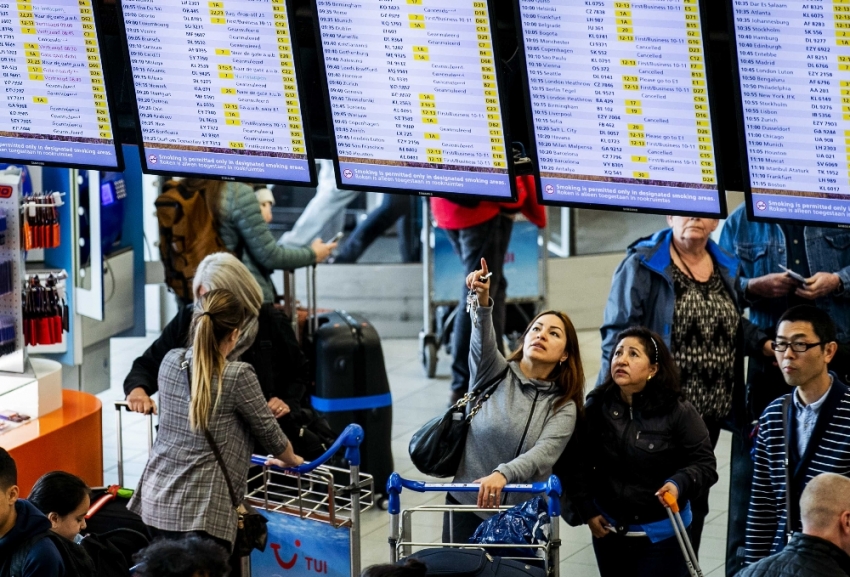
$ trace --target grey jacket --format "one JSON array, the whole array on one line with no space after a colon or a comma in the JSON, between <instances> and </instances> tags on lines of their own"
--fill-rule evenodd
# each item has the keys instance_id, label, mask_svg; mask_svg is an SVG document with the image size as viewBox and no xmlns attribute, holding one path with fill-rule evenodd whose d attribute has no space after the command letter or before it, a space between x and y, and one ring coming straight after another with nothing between
<instances>
[{"instance_id":1,"label":"grey jacket","mask_svg":"<svg viewBox=\"0 0 850 577\"><path fill-rule=\"evenodd\" d=\"M263 219L257 199L250 186L239 183L229 183L224 188L221 195L219 214L219 233L228 250L237 254L241 251L241 260L252 273L262 289L265 302L274 302L274 290L270 275L271 271L277 269L292 269L312 265L316 259L315 254L310 247L286 247L278 245L267 224Z\"/></svg>"},{"instance_id":2,"label":"grey jacket","mask_svg":"<svg viewBox=\"0 0 850 577\"><path fill-rule=\"evenodd\" d=\"M503 474L511 484L544 481L552 474L552 467L563 451L575 427L576 407L572 400L553 413L553 406L561 396L559 389L552 382L525 378L516 362L508 363L497 348L492 319L492 307L478 307L478 327L473 327L470 350L470 390L498 376L509 365L510 369L506 377L472 420L464 451L454 483L470 483L497 470ZM461 504L475 504L477 493L451 493ZM507 498L507 504L519 503L530 498L530 494L512 493ZM519 446L528 421L528 429L521 447Z\"/></svg>"}]
</instances>

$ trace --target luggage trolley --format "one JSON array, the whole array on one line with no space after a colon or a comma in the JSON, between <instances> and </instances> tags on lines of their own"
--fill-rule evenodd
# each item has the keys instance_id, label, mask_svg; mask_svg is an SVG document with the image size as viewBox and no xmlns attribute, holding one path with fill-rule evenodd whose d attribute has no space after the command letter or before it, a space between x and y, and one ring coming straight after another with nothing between
<instances>
[{"instance_id":1,"label":"luggage trolley","mask_svg":"<svg viewBox=\"0 0 850 577\"><path fill-rule=\"evenodd\" d=\"M423 227L422 231L424 326L419 335L419 346L420 358L427 377L432 379L436 372L438 350L449 343L459 294L469 271L464 272L445 231L433 225L429 201L423 198ZM533 305L534 314L544 306L547 298L546 287L548 260L548 228L541 229L518 214L513 228L504 266L504 273L508 283L506 303L508 307L507 321L509 326L514 311L519 314L523 330L532 318L522 306L509 307L510 305ZM453 309L446 314L438 314L438 310L444 311L449 308Z\"/></svg>"},{"instance_id":2,"label":"luggage trolley","mask_svg":"<svg viewBox=\"0 0 850 577\"><path fill-rule=\"evenodd\" d=\"M321 574L331 577L359 577L361 569L361 513L374 506L374 484L371 476L360 472L360 445L363 439L363 430L359 425L353 424L348 426L329 449L318 459L295 468L285 469L265 465L267 458L255 455L252 459L253 464L262 466L260 472L249 477L246 498L268 521L268 547L262 552L255 550L243 565L243 575L266 576L280 575L284 571L293 577ZM344 446L349 469L325 465Z\"/></svg>"},{"instance_id":3,"label":"luggage trolley","mask_svg":"<svg viewBox=\"0 0 850 577\"><path fill-rule=\"evenodd\" d=\"M479 484L426 483L402 478L398 473L393 473L388 482L390 525L389 533L390 561L394 563L411 554L414 548L434 547L435 543L417 542L412 537L412 518L414 513L473 512L487 512L492 513L495 509L480 509L473 505L424 505L404 510L401 509L400 495L404 488L418 492L478 492ZM542 494L548 497L548 510L551 526L548 544L524 544L484 545L465 543L446 543L439 546L472 549L481 549L518 548L542 550L547 577L559 577L559 551L560 547L559 520L561 513L560 497L562 492L561 483L557 476L551 475L547 481L528 484L507 484L502 491L506 493L521 493ZM538 557L503 557L507 559L540 562ZM509 509L513 506L501 506L500 511Z\"/></svg>"}]
</instances>

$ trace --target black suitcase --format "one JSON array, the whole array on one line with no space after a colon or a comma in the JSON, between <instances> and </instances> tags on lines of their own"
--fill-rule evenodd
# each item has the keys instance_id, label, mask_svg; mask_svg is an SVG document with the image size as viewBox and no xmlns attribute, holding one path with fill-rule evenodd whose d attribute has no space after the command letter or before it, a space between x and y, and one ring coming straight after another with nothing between
<instances>
[{"instance_id":1,"label":"black suitcase","mask_svg":"<svg viewBox=\"0 0 850 577\"><path fill-rule=\"evenodd\" d=\"M334 311L317 315L318 325L313 340L315 349L316 385L312 406L325 416L333 430L342 431L348 424L356 423L363 427L365 435L361 449L361 471L373 475L377 500L386 495L386 483L393 470L393 460L391 450L392 426L392 400L379 336L373 326L362 317L342 311Z\"/></svg>"},{"instance_id":2,"label":"black suitcase","mask_svg":"<svg viewBox=\"0 0 850 577\"><path fill-rule=\"evenodd\" d=\"M426 577L546 577L546 571L542 567L519 560L491 556L481 549L463 549L438 547L423 549L412 554L409 558L417 559L426 565ZM398 565L403 565L405 561L400 561Z\"/></svg>"}]
</instances>

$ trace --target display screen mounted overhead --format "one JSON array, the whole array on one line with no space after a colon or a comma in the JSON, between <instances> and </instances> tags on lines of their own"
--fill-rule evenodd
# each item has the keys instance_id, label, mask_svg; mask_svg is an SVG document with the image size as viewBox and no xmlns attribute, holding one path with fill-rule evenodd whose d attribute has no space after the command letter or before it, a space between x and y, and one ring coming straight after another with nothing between
<instances>
[{"instance_id":1,"label":"display screen mounted overhead","mask_svg":"<svg viewBox=\"0 0 850 577\"><path fill-rule=\"evenodd\" d=\"M306 184L315 184L315 169L304 124L306 115L299 95L296 52L285 0L186 0L162 2L147 0L123 0L121 4L138 111L143 169L149 173Z\"/></svg>"},{"instance_id":2,"label":"display screen mounted overhead","mask_svg":"<svg viewBox=\"0 0 850 577\"><path fill-rule=\"evenodd\" d=\"M492 19L487 2L471 0L316 0L317 18L326 77L327 97L332 122L338 183L346 188L501 199L513 198L515 188L510 160L510 143L505 132L506 122Z\"/></svg>"},{"instance_id":3,"label":"display screen mounted overhead","mask_svg":"<svg viewBox=\"0 0 850 577\"><path fill-rule=\"evenodd\" d=\"M7 162L113 170L123 170L123 160L114 137L92 0L16 0L0 2L0 77L3 81L0 96L0 160Z\"/></svg>"},{"instance_id":4,"label":"display screen mounted overhead","mask_svg":"<svg viewBox=\"0 0 850 577\"><path fill-rule=\"evenodd\" d=\"M844 0L793 2L765 2L753 0L733 0L732 7L742 122L747 207L750 218L777 221L789 220L824 225L850 227L850 4Z\"/></svg>"},{"instance_id":5,"label":"display screen mounted overhead","mask_svg":"<svg viewBox=\"0 0 850 577\"><path fill-rule=\"evenodd\" d=\"M726 215L713 141L704 19L698 0L517 0L522 32L528 93L540 176L539 198L546 204L602 209L711 216Z\"/></svg>"}]
</instances>

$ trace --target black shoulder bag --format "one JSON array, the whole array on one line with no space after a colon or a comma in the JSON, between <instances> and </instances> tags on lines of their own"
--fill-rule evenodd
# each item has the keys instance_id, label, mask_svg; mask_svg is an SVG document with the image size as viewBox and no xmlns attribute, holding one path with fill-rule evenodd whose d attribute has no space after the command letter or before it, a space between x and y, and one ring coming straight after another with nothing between
<instances>
[{"instance_id":1,"label":"black shoulder bag","mask_svg":"<svg viewBox=\"0 0 850 577\"><path fill-rule=\"evenodd\" d=\"M409 452L412 462L421 473L434 477L448 477L456 474L465 446L465 442L472 419L499 384L504 380L510 369L506 367L500 374L467 394L441 416L436 417L424 425L412 436L409 446ZM467 416L465 412L465 406L478 400Z\"/></svg>"},{"instance_id":2,"label":"black shoulder bag","mask_svg":"<svg viewBox=\"0 0 850 577\"><path fill-rule=\"evenodd\" d=\"M223 474L233 506L237 514L237 531L233 546L233 553L239 557L248 556L255 549L264 552L268 538L267 519L257 512L247 499L240 501L233 487L220 451L209 430L205 428L204 434L209 445ZM186 371L186 378L191 397L191 382L188 361L183 360L183 367Z\"/></svg>"}]
</instances>

